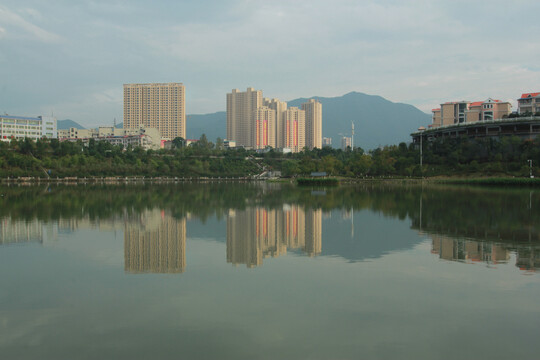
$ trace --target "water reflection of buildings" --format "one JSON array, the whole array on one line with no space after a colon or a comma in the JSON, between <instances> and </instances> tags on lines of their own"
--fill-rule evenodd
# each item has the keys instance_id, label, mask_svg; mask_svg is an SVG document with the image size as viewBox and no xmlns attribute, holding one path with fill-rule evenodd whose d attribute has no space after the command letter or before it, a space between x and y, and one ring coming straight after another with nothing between
<instances>
[{"instance_id":1,"label":"water reflection of buildings","mask_svg":"<svg viewBox=\"0 0 540 360\"><path fill-rule=\"evenodd\" d=\"M496 264L499 263L506 263L510 257L509 251L499 245L493 243L472 241L473 240L460 240L454 239L444 236L436 235L432 235L432 254L438 254L441 259L454 261L475 262L483 262Z\"/></svg>"},{"instance_id":2,"label":"water reflection of buildings","mask_svg":"<svg viewBox=\"0 0 540 360\"><path fill-rule=\"evenodd\" d=\"M162 211L156 209L143 212L129 219L126 223L124 233L124 251L125 271L132 273L180 273L184 272L186 265L186 219L176 219Z\"/></svg>"},{"instance_id":3,"label":"water reflection of buildings","mask_svg":"<svg viewBox=\"0 0 540 360\"><path fill-rule=\"evenodd\" d=\"M540 245L536 244L522 244L500 243L477 241L466 239L457 239L442 235L431 235L432 241L432 253L437 255L442 259L451 261L470 262L481 262L489 264L507 263L510 258L510 252L516 253L516 266L522 270L534 271L540 267Z\"/></svg>"},{"instance_id":4,"label":"water reflection of buildings","mask_svg":"<svg viewBox=\"0 0 540 360\"><path fill-rule=\"evenodd\" d=\"M321 253L322 219L322 209L304 209L296 205L285 205L280 209L250 208L240 211L230 210L227 220L227 262L235 264L244 264L248 267L261 266L264 258L275 257L285 254L288 249L300 249L312 257Z\"/></svg>"},{"instance_id":5,"label":"water reflection of buildings","mask_svg":"<svg viewBox=\"0 0 540 360\"><path fill-rule=\"evenodd\" d=\"M0 245L4 245L22 243L36 243L43 244L43 233L44 231L42 222L37 219L29 220L31 221L15 220L7 217L5 218L0 218Z\"/></svg>"}]
</instances>

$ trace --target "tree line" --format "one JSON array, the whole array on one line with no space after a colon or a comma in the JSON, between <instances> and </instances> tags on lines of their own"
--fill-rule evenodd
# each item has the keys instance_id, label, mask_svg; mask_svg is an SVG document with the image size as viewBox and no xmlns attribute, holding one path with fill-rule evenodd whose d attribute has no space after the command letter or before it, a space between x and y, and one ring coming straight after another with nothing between
<instances>
[{"instance_id":1,"label":"tree line","mask_svg":"<svg viewBox=\"0 0 540 360\"><path fill-rule=\"evenodd\" d=\"M306 149L298 153L285 153L272 149L260 153L242 148L226 149L219 138L213 144L203 134L198 142L186 147L183 138L174 139L171 149L145 150L139 147L128 147L116 146L104 141L90 140L87 146L80 142L61 142L56 139L42 139L34 141L29 138L0 143L0 178L15 177L91 177L114 176L181 177L245 177L260 174L266 171L281 171L282 176L291 177L308 175L313 172L325 172L329 175L355 178L376 177L414 177L448 175L489 175L528 176L531 169L528 161L532 160L532 171L536 176L540 175L538 168L540 161L540 139L524 140L514 136L475 139L463 138L442 138L431 141L424 141L422 145L422 167L420 163L420 145L402 143L365 151L361 147L344 150L327 147L312 150Z\"/></svg>"}]
</instances>

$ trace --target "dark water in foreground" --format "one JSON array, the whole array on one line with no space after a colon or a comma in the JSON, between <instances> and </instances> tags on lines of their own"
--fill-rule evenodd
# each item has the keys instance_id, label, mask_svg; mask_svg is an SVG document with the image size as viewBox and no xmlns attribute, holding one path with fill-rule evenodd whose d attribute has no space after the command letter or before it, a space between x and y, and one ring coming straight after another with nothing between
<instances>
[{"instance_id":1,"label":"dark water in foreground","mask_svg":"<svg viewBox=\"0 0 540 360\"><path fill-rule=\"evenodd\" d=\"M364 186L316 190L260 184L175 185L0 187L0 359L461 359L534 359L539 357L540 292L540 191L448 187Z\"/></svg>"}]
</instances>

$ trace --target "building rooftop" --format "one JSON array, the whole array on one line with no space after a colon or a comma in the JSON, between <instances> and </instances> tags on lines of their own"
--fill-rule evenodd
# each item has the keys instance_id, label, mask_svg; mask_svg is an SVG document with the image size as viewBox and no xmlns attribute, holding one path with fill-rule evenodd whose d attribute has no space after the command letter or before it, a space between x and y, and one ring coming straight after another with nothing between
<instances>
[{"instance_id":1,"label":"building rooftop","mask_svg":"<svg viewBox=\"0 0 540 360\"><path fill-rule=\"evenodd\" d=\"M38 117L26 117L20 116L4 115L0 115L0 118L14 119L17 120L37 120L41 121L42 119Z\"/></svg>"},{"instance_id":2,"label":"building rooftop","mask_svg":"<svg viewBox=\"0 0 540 360\"><path fill-rule=\"evenodd\" d=\"M530 98L533 97L538 97L536 96L540 95L540 92L537 92L533 93L524 93L522 94L520 99Z\"/></svg>"}]
</instances>

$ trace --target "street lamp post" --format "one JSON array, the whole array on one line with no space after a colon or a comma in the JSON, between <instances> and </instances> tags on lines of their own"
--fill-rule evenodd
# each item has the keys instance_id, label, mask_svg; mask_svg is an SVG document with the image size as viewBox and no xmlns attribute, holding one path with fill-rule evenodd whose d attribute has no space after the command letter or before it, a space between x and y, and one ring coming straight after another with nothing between
<instances>
[{"instance_id":1,"label":"street lamp post","mask_svg":"<svg viewBox=\"0 0 540 360\"><path fill-rule=\"evenodd\" d=\"M533 160L531 159L529 160L527 160L529 164L530 174L530 178L534 178L534 177L532 173Z\"/></svg>"},{"instance_id":2,"label":"street lamp post","mask_svg":"<svg viewBox=\"0 0 540 360\"><path fill-rule=\"evenodd\" d=\"M420 168L421 174L423 174L422 170L423 162L423 135L422 133L425 129L426 128L422 126L418 128L418 130L420 133Z\"/></svg>"}]
</instances>

